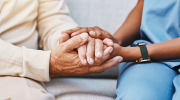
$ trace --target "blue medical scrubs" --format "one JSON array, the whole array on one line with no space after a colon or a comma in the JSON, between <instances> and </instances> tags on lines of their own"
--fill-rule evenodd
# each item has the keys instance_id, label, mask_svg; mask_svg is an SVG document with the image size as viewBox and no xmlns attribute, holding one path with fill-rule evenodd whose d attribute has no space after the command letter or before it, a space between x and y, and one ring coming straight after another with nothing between
<instances>
[{"instance_id":1,"label":"blue medical scrubs","mask_svg":"<svg viewBox=\"0 0 180 100\"><path fill-rule=\"evenodd\" d=\"M117 85L117 89L115 92L117 96L116 100L180 100L180 75L179 75L174 71L170 68L180 65L180 59L174 59L176 60L171 60L155 62L145 63L138 63L130 62L121 64L119 68L119 72L120 72ZM137 40L131 45L133 46L138 45L136 44L140 42L144 42L147 44L151 44L158 43L174 39L180 37L180 0L144 0L144 5L141 26L141 40Z\"/></svg>"}]
</instances>

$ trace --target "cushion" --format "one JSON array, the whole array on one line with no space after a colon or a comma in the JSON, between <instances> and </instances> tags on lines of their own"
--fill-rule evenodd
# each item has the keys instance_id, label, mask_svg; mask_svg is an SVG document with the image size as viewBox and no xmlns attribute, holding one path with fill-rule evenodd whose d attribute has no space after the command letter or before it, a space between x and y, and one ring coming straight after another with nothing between
<instances>
[{"instance_id":1,"label":"cushion","mask_svg":"<svg viewBox=\"0 0 180 100\"><path fill-rule=\"evenodd\" d=\"M56 98L58 100L87 100L88 97L88 100L114 100L115 96L116 84L116 80L114 79L101 79L83 78L52 78L50 82L46 83L45 84L46 87L49 93L53 94Z\"/></svg>"}]
</instances>

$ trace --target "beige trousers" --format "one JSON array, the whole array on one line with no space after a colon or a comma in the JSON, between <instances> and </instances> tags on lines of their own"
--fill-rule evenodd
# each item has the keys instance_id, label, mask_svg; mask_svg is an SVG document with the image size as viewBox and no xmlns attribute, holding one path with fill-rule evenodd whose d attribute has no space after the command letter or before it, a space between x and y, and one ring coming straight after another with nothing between
<instances>
[{"instance_id":1,"label":"beige trousers","mask_svg":"<svg viewBox=\"0 0 180 100\"><path fill-rule=\"evenodd\" d=\"M46 88L45 88L43 83L41 82L40 82L26 78L16 77L4 76L6 77L0 76L0 100L55 100L55 97L47 92Z\"/></svg>"}]
</instances>

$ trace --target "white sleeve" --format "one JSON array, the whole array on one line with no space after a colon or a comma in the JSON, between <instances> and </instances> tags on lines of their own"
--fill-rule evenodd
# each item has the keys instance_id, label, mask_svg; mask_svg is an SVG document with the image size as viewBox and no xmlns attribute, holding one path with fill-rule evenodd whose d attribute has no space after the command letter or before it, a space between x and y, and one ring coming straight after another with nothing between
<instances>
[{"instance_id":1,"label":"white sleeve","mask_svg":"<svg viewBox=\"0 0 180 100\"><path fill-rule=\"evenodd\" d=\"M77 27L77 25L70 16L69 14L69 10L66 4L65 5L65 0L39 0L39 10L38 15L39 13L37 20L38 18L38 30L39 36L41 39L40 43L40 47L44 49L45 50L54 50L57 46L59 43L59 39L61 35L61 31Z\"/></svg>"},{"instance_id":2,"label":"white sleeve","mask_svg":"<svg viewBox=\"0 0 180 100\"><path fill-rule=\"evenodd\" d=\"M24 47L18 47L6 42L1 39L0 40L0 48L1 46L0 53L0 74L1 76L5 75L12 76L27 77L36 80L46 82L50 80L49 73L49 67L50 51L42 51L38 50L28 49Z\"/></svg>"}]
</instances>

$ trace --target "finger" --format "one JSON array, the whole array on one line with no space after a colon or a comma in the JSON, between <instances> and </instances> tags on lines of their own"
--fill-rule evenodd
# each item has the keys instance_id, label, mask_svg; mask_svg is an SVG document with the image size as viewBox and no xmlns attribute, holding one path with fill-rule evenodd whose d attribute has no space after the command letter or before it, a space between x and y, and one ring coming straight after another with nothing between
<instances>
[{"instance_id":1,"label":"finger","mask_svg":"<svg viewBox=\"0 0 180 100\"><path fill-rule=\"evenodd\" d=\"M114 45L112 40L107 38L106 37L103 41L103 42L105 45L113 47Z\"/></svg>"},{"instance_id":2,"label":"finger","mask_svg":"<svg viewBox=\"0 0 180 100\"><path fill-rule=\"evenodd\" d=\"M90 67L89 69L89 73L100 73L106 70L115 66L123 60L124 59L120 56L117 56L103 63L102 65L98 66Z\"/></svg>"},{"instance_id":3,"label":"finger","mask_svg":"<svg viewBox=\"0 0 180 100\"><path fill-rule=\"evenodd\" d=\"M94 38L98 38L102 40L106 38L110 38L111 34L109 32L105 31L100 28L96 26L94 27L93 28L95 33L94 34L96 35L93 35L93 33L89 35Z\"/></svg>"},{"instance_id":4,"label":"finger","mask_svg":"<svg viewBox=\"0 0 180 100\"><path fill-rule=\"evenodd\" d=\"M83 45L87 42L88 42L88 39L89 37L87 33L83 33L77 36L73 37L65 42L61 44L62 48L62 53L64 51L65 52L69 52L73 50L78 48Z\"/></svg>"},{"instance_id":5,"label":"finger","mask_svg":"<svg viewBox=\"0 0 180 100\"><path fill-rule=\"evenodd\" d=\"M110 58L110 54L112 53L113 49L113 47L107 47L104 51L103 56L100 60L100 58L95 58L95 64L93 65L101 65L102 63Z\"/></svg>"},{"instance_id":6,"label":"finger","mask_svg":"<svg viewBox=\"0 0 180 100\"><path fill-rule=\"evenodd\" d=\"M104 45L104 50L109 46Z\"/></svg>"},{"instance_id":7,"label":"finger","mask_svg":"<svg viewBox=\"0 0 180 100\"><path fill-rule=\"evenodd\" d=\"M87 64L86 55L86 45L87 44L83 45L82 46L78 48L78 52L80 60L81 60L82 64L86 65Z\"/></svg>"},{"instance_id":8,"label":"finger","mask_svg":"<svg viewBox=\"0 0 180 100\"><path fill-rule=\"evenodd\" d=\"M93 27L97 37L99 37L101 40L101 38L103 34L102 33L102 29L98 28L100 27L94 26L96 27Z\"/></svg>"},{"instance_id":9,"label":"finger","mask_svg":"<svg viewBox=\"0 0 180 100\"><path fill-rule=\"evenodd\" d=\"M63 31L60 33L62 34L66 33L70 35L71 34L81 29L81 27L76 27L78 28L75 28Z\"/></svg>"},{"instance_id":10,"label":"finger","mask_svg":"<svg viewBox=\"0 0 180 100\"><path fill-rule=\"evenodd\" d=\"M90 37L89 38L89 39L87 47L87 53L86 54L88 63L92 65L93 63L94 65L94 59L95 45L95 39Z\"/></svg>"},{"instance_id":11,"label":"finger","mask_svg":"<svg viewBox=\"0 0 180 100\"><path fill-rule=\"evenodd\" d=\"M73 37L82 33L87 33L87 31L88 33L87 28L81 28L81 29L71 34L71 37Z\"/></svg>"},{"instance_id":12,"label":"finger","mask_svg":"<svg viewBox=\"0 0 180 100\"><path fill-rule=\"evenodd\" d=\"M103 45L103 41L99 39L95 39L95 55L97 58L101 58L103 54L103 49L104 49Z\"/></svg>"},{"instance_id":13,"label":"finger","mask_svg":"<svg viewBox=\"0 0 180 100\"><path fill-rule=\"evenodd\" d=\"M103 57L102 58L102 62L107 61L105 60L109 59L110 56L113 50L113 47L107 47L104 51Z\"/></svg>"},{"instance_id":14,"label":"finger","mask_svg":"<svg viewBox=\"0 0 180 100\"><path fill-rule=\"evenodd\" d=\"M96 26L92 28L94 30L89 32L89 33L91 37L95 38L104 39L103 35L104 35L101 28L100 28Z\"/></svg>"},{"instance_id":15,"label":"finger","mask_svg":"<svg viewBox=\"0 0 180 100\"><path fill-rule=\"evenodd\" d=\"M96 34L93 27L89 27L88 30L88 32L90 36L94 36L94 38Z\"/></svg>"},{"instance_id":16,"label":"finger","mask_svg":"<svg viewBox=\"0 0 180 100\"><path fill-rule=\"evenodd\" d=\"M69 35L65 33L66 34L61 34L61 36L59 40L59 44L60 44L67 41L69 39Z\"/></svg>"}]
</instances>

